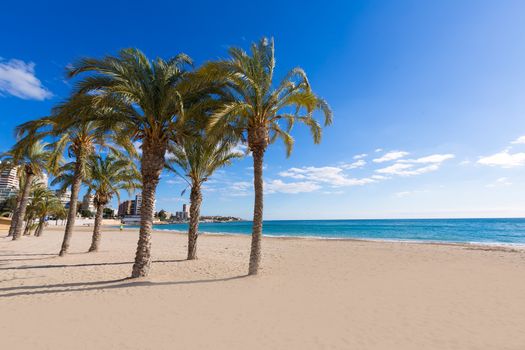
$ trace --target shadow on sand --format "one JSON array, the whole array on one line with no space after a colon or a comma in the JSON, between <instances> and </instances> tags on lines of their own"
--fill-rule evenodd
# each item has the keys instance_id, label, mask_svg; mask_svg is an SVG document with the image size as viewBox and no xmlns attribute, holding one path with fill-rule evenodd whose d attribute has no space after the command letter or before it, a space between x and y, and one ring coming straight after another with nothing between
<instances>
[{"instance_id":1,"label":"shadow on sand","mask_svg":"<svg viewBox=\"0 0 525 350\"><path fill-rule=\"evenodd\" d=\"M178 281L156 282L128 278L113 280L85 282L66 283L50 285L42 285L24 286L0 288L0 298L27 295L52 294L66 292L76 292L114 289L138 287L171 286L176 285L185 285L209 283L223 282L242 279L248 275L240 275L231 277L212 279L207 279L184 281ZM45 289L43 290L34 290L36 289Z\"/></svg>"},{"instance_id":2,"label":"shadow on sand","mask_svg":"<svg viewBox=\"0 0 525 350\"><path fill-rule=\"evenodd\" d=\"M42 265L16 266L17 267L4 267L0 268L0 270L15 270L38 269L57 268L78 267L82 267L105 266L128 265L133 264L133 261L126 262L119 262L97 263L73 264L64 264ZM185 259L181 259L177 260L155 260L151 263L164 263L181 262L188 261ZM42 260L48 258L43 258L41 259L33 259L36 260ZM16 260L10 260L13 261L18 261Z\"/></svg>"}]
</instances>

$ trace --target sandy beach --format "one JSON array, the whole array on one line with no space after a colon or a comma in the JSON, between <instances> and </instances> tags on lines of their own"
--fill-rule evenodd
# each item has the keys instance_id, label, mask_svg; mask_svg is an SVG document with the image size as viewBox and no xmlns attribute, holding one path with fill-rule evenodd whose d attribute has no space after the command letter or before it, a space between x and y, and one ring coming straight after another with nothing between
<instances>
[{"instance_id":1,"label":"sandy beach","mask_svg":"<svg viewBox=\"0 0 525 350\"><path fill-rule=\"evenodd\" d=\"M50 227L41 238L28 237L14 243L0 233L0 348L7 349L370 349L525 349L525 250L453 245L302 239L265 238L262 271L257 277L246 277L250 239L246 236L200 236L197 261L185 261L186 237L181 234L155 232L153 239L154 262L149 278L140 280L125 280L130 274L137 238L137 230L128 229L123 232L108 228L103 231L102 250L98 253L85 253L90 243L90 228L76 228L70 254L63 258L56 257L63 232Z\"/></svg>"}]
</instances>

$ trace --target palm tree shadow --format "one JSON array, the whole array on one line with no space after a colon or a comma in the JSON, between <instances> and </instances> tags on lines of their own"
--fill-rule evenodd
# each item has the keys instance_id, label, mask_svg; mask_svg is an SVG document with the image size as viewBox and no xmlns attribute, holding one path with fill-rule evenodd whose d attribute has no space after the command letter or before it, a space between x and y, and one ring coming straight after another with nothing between
<instances>
[{"instance_id":1,"label":"palm tree shadow","mask_svg":"<svg viewBox=\"0 0 525 350\"><path fill-rule=\"evenodd\" d=\"M53 294L67 292L79 292L101 290L105 290L125 288L140 287L168 286L212 283L232 281L248 277L248 275L237 276L213 279L207 279L183 281L154 282L150 281L138 280L127 278L112 280L101 281L83 282L68 283L48 285L20 286L16 287L0 288L0 291L9 293L0 294L0 298L28 295L32 295ZM34 290L46 288L46 290ZM17 290L24 290L19 292Z\"/></svg>"},{"instance_id":2,"label":"palm tree shadow","mask_svg":"<svg viewBox=\"0 0 525 350\"><path fill-rule=\"evenodd\" d=\"M0 257L15 256L15 257L24 256L56 256L59 254L47 253L19 253L15 254L6 254L0 255Z\"/></svg>"},{"instance_id":3,"label":"palm tree shadow","mask_svg":"<svg viewBox=\"0 0 525 350\"><path fill-rule=\"evenodd\" d=\"M125 262L119 262L97 263L73 264L65 264L43 265L32 265L26 266L6 267L0 268L0 270L16 270L37 269L58 268L81 267L106 266L127 265L133 264L133 261L127 261ZM173 259L171 260L154 260L153 263L164 263L179 262L188 261L185 259ZM41 260L40 258L35 260ZM14 259L10 261L15 261Z\"/></svg>"}]
</instances>

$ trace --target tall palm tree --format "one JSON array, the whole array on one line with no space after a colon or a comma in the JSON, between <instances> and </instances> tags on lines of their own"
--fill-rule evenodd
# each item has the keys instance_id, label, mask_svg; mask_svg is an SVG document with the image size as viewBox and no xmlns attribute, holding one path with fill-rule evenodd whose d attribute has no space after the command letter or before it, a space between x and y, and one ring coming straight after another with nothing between
<instances>
[{"instance_id":1,"label":"tall palm tree","mask_svg":"<svg viewBox=\"0 0 525 350\"><path fill-rule=\"evenodd\" d=\"M30 197L31 188L35 179L39 176L43 174L47 167L50 156L50 152L46 148L47 144L39 140L33 140L30 138L22 138L13 147L9 153L9 162L14 165L20 166L23 171L24 180L19 195L19 202L18 207L13 218L15 220L13 232L13 240L19 239L22 234L23 225Z\"/></svg>"},{"instance_id":2,"label":"tall palm tree","mask_svg":"<svg viewBox=\"0 0 525 350\"><path fill-rule=\"evenodd\" d=\"M211 116L209 126L211 130L230 130L244 136L253 155L255 196L249 274L257 274L260 260L263 213L263 159L267 147L277 139L282 139L287 149L287 157L291 153L293 142L290 132L295 122L302 122L310 128L315 144L321 141L321 127L312 114L318 109L324 113L324 124L329 125L332 121L332 113L327 103L313 92L305 72L299 68L292 69L277 86L274 86L274 72L275 64L273 39L264 38L258 43L252 44L250 55L239 48L229 48L230 59L206 63L200 70L201 75L209 79L222 81L224 85L223 95L230 98L218 112Z\"/></svg>"},{"instance_id":3,"label":"tall palm tree","mask_svg":"<svg viewBox=\"0 0 525 350\"><path fill-rule=\"evenodd\" d=\"M118 134L125 135L130 139L141 143L142 154L141 158L142 198L140 233L131 277L147 276L151 262L151 236L154 210L155 194L160 175L165 165L165 156L170 143L179 138L184 126L183 104L200 94L204 87L192 84L187 80L188 73L187 68L192 62L188 56L180 54L168 60L158 59L151 61L138 49L124 49L116 56L107 56L103 58L86 58L79 61L70 68L69 73L72 77L81 74L88 74L77 83L77 92L92 94L97 107L113 113L111 117L101 115L96 118L105 120L107 129L118 130Z\"/></svg>"},{"instance_id":4,"label":"tall palm tree","mask_svg":"<svg viewBox=\"0 0 525 350\"><path fill-rule=\"evenodd\" d=\"M99 121L89 119L96 115L104 112L99 109L95 109L92 103L93 95L76 94L54 109L52 115L23 124L18 127L18 134L26 134L34 138L42 138L48 136L55 137L56 141L51 144L52 152L49 163L54 174L58 174L67 170L73 170L73 180L70 184L71 188L71 195L64 236L59 256L65 256L68 251L77 213L78 197L82 182L86 175L86 161L96 150L96 146L99 145L113 149L108 139L117 144L131 150L132 146L130 141L120 135L114 134L108 134L104 126ZM62 166L63 154L74 161ZM61 181L55 179L55 183Z\"/></svg>"},{"instance_id":5,"label":"tall palm tree","mask_svg":"<svg viewBox=\"0 0 525 350\"><path fill-rule=\"evenodd\" d=\"M96 210L94 228L92 238L92 242L88 252L97 252L100 244L100 227L102 222L104 209L114 195L118 197L120 203L120 196L119 191L124 190L130 191L140 188L140 175L135 165L129 158L125 158L112 155L108 155L107 157L103 158L99 156L91 156L87 164L89 169L86 184L88 189L87 194L94 196L94 203Z\"/></svg>"},{"instance_id":6,"label":"tall palm tree","mask_svg":"<svg viewBox=\"0 0 525 350\"><path fill-rule=\"evenodd\" d=\"M235 144L232 140L223 137L211 135L198 134L185 137L169 151L173 154L167 159L167 168L184 178L189 178L188 184L191 188L190 199L190 214L188 236L188 248L187 259L190 260L196 259L198 228L202 198L202 186L216 170L230 164L233 159L243 157L242 153L232 151ZM182 171L182 175L176 168L172 165L177 165Z\"/></svg>"}]
</instances>

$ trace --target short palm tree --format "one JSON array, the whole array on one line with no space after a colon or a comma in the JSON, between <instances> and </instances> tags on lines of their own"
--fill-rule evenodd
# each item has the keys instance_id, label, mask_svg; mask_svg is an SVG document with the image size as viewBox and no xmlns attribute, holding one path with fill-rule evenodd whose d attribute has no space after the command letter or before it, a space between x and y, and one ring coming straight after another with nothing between
<instances>
[{"instance_id":1,"label":"short palm tree","mask_svg":"<svg viewBox=\"0 0 525 350\"><path fill-rule=\"evenodd\" d=\"M291 153L293 142L290 132L295 122L302 122L310 128L315 144L321 141L321 127L312 114L317 110L324 112L324 124L329 125L332 121L332 113L327 103L313 92L305 72L299 68L292 69L278 85L274 87L274 72L275 64L273 40L263 39L258 43L252 44L250 54L238 48L229 48L230 58L205 64L200 70L200 74L208 79L222 81L224 85L223 96L230 99L222 108L211 116L209 126L210 130L232 131L244 137L253 156L255 196L249 274L256 274L259 268L263 217L263 158L267 147L277 139L282 139L287 149L287 156Z\"/></svg>"},{"instance_id":2,"label":"short palm tree","mask_svg":"<svg viewBox=\"0 0 525 350\"><path fill-rule=\"evenodd\" d=\"M192 260L196 258L199 219L202 200L202 186L204 182L208 180L215 171L220 168L230 164L232 160L243 156L243 153L233 152L232 150L236 143L229 139L223 137L210 135L201 134L186 136L169 151L173 154L168 158L167 164L167 168L184 178L188 178L188 183L191 188L190 199L190 214L188 236L188 250L187 259ZM181 173L172 165L176 165L183 171Z\"/></svg>"},{"instance_id":3,"label":"short palm tree","mask_svg":"<svg viewBox=\"0 0 525 350\"><path fill-rule=\"evenodd\" d=\"M47 136L56 137L55 142L51 144L52 152L49 163L52 171L55 175L65 171L73 169L74 178L70 184L71 188L71 195L64 236L59 256L67 255L77 213L78 197L82 182L86 175L86 163L89 157L95 153L97 144L114 149L110 144L117 144L131 150L132 145L129 140L116 134L108 134L104 126L99 122L88 119L102 111L94 109L92 103L93 96L78 94L73 96L53 110L52 116L31 121L18 127L18 134L25 134L34 138L42 138ZM68 159L74 160L63 167L62 160L65 152Z\"/></svg>"},{"instance_id":4,"label":"short palm tree","mask_svg":"<svg viewBox=\"0 0 525 350\"><path fill-rule=\"evenodd\" d=\"M60 217L65 215L66 210L60 200L55 194L54 192L49 189L45 186L38 186L33 192L32 205L31 203L32 208L35 212L35 216L39 219L35 229L35 236L39 237L43 234L46 223L46 217L51 216Z\"/></svg>"},{"instance_id":5,"label":"short palm tree","mask_svg":"<svg viewBox=\"0 0 525 350\"><path fill-rule=\"evenodd\" d=\"M19 239L22 234L23 225L30 197L31 188L35 179L44 173L47 168L50 156L50 152L46 148L46 144L39 140L33 140L30 138L21 138L13 147L9 153L9 163L19 166L23 171L24 182L19 195L19 202L18 207L13 218L15 220L13 234L13 240Z\"/></svg>"},{"instance_id":6,"label":"short palm tree","mask_svg":"<svg viewBox=\"0 0 525 350\"><path fill-rule=\"evenodd\" d=\"M30 199L26 213L26 226L24 231L24 235L29 235L32 230L35 229L35 236L41 236L43 232L46 222L47 215L61 215L65 210L59 199L55 196L54 192L48 189L46 184L37 183L32 186Z\"/></svg>"},{"instance_id":7,"label":"short palm tree","mask_svg":"<svg viewBox=\"0 0 525 350\"><path fill-rule=\"evenodd\" d=\"M104 209L114 195L118 197L120 203L120 196L119 191L124 190L130 192L136 189L140 188L140 175L134 163L128 158L120 158L110 155L104 158L97 156L93 156L89 159L88 164L89 169L86 184L88 188L87 195L94 195L94 203L96 210L94 228L92 238L92 242L88 252L96 252L99 248L101 235L100 228L102 221Z\"/></svg>"},{"instance_id":8,"label":"short palm tree","mask_svg":"<svg viewBox=\"0 0 525 350\"><path fill-rule=\"evenodd\" d=\"M116 56L107 56L101 59L85 58L74 64L69 71L70 76L88 75L77 83L77 92L91 94L97 107L113 113L111 117L107 115L94 116L95 119L104 120L108 130L118 130L119 134L141 143L142 201L140 231L132 277L139 277L148 275L151 263L151 236L154 210L155 194L161 173L165 164L165 156L170 143L179 138L185 124L183 109L184 103L198 96L202 90L202 86L192 85L187 78L188 74L187 66L191 64L191 59L182 53L168 60L158 59L151 61L138 49L124 49Z\"/></svg>"}]
</instances>

